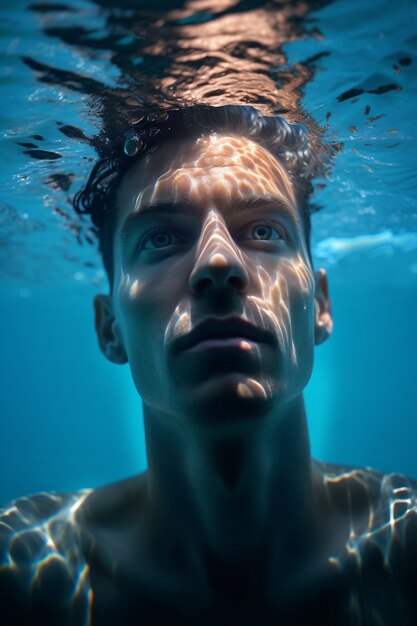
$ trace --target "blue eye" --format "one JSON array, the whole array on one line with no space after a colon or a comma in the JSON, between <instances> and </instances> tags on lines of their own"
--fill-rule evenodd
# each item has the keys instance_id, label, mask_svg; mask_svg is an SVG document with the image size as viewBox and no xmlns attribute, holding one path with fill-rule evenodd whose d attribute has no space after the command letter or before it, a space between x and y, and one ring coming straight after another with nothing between
<instances>
[{"instance_id":1,"label":"blue eye","mask_svg":"<svg viewBox=\"0 0 417 626\"><path fill-rule=\"evenodd\" d=\"M161 230L148 234L144 239L143 243L142 248L149 250L166 248L172 244L175 238L170 232Z\"/></svg>"},{"instance_id":2,"label":"blue eye","mask_svg":"<svg viewBox=\"0 0 417 626\"><path fill-rule=\"evenodd\" d=\"M252 228L252 235L255 240L259 240L263 241L272 240L282 239L283 238L281 234L277 229L270 226L266 224L258 224Z\"/></svg>"}]
</instances>

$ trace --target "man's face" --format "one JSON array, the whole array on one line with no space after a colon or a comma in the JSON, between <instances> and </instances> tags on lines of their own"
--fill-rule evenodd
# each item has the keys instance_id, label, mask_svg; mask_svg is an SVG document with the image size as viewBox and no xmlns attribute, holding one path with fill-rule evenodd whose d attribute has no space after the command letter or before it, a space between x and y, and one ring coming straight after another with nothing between
<instances>
[{"instance_id":1,"label":"man's face","mask_svg":"<svg viewBox=\"0 0 417 626\"><path fill-rule=\"evenodd\" d=\"M283 406L302 391L312 372L314 344L322 341L331 329L323 314L330 320L324 270L314 278L293 187L283 166L263 147L245 138L210 135L193 141L168 143L133 166L122 181L118 196L118 216L114 240L114 280L112 296L99 296L96 300L96 324L103 350L110 359L118 362L129 361L134 382L145 404L152 409L187 420L194 417L224 420L225 415L245 420L247 415L261 415Z\"/></svg>"}]
</instances>

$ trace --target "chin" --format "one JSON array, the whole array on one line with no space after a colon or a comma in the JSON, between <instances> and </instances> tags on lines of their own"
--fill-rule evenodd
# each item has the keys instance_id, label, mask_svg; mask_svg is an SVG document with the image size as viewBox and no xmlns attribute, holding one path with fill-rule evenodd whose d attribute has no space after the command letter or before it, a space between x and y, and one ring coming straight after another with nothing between
<instances>
[{"instance_id":1,"label":"chin","mask_svg":"<svg viewBox=\"0 0 417 626\"><path fill-rule=\"evenodd\" d=\"M271 415L272 411L276 406L277 400L276 394L272 393L271 386L258 380L240 375L234 375L225 380L215 380L207 381L198 391L195 395L188 398L187 414L194 426L197 418L199 425L206 427L212 426L219 428L242 427L246 425L255 424Z\"/></svg>"}]
</instances>

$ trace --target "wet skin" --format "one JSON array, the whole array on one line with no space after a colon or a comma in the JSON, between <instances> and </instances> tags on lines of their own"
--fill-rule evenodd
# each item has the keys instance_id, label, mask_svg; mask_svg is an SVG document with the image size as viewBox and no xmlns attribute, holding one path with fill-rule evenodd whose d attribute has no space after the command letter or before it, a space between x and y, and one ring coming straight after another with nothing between
<instances>
[{"instance_id":1,"label":"wet skin","mask_svg":"<svg viewBox=\"0 0 417 626\"><path fill-rule=\"evenodd\" d=\"M414 569L408 554L416 545L415 485L403 478L383 476L368 470L344 470L311 461L302 392L312 372L314 346L325 341L333 329L325 270L312 271L294 190L283 166L259 145L243 138L210 135L195 141L168 144L131 168L120 186L114 252L115 277L111 293L95 299L96 327L102 352L114 363L128 363L143 404L149 470L139 476L107 487L54 498L42 496L12 506L3 513L3 579L10 607L19 593L25 599L32 588L32 604L20 601L24 624L30 612L44 620L43 611L75 611L77 624L196 624L203 625L357 624L409 624L415 606L392 581L413 580ZM400 548L392 541L392 527L402 539Z\"/></svg>"},{"instance_id":2,"label":"wet skin","mask_svg":"<svg viewBox=\"0 0 417 626\"><path fill-rule=\"evenodd\" d=\"M169 416L171 421L210 426L218 419L223 426L230 425L235 414L245 423L256 405L256 415L263 415L284 406L298 395L310 377L313 361L313 345L325 339L332 328L324 269L317 273L315 301L315 282L295 201L293 188L283 167L260 146L247 140L215 136L180 145L172 144L132 170L123 182L119 195L119 223L115 237L115 276L112 298L102 296L96 300L97 325L103 351L109 359L119 362L128 360L134 381L147 409ZM246 342L233 352L244 371L218 365L230 354L177 349L176 342L206 319L220 320L239 318L249 321L267 335L262 342Z\"/></svg>"},{"instance_id":3,"label":"wet skin","mask_svg":"<svg viewBox=\"0 0 417 626\"><path fill-rule=\"evenodd\" d=\"M159 544L169 527L174 539L160 556L166 568L179 560L187 571L193 561L192 578L211 593L210 562L214 559L225 566L240 559L253 564L253 554L260 552L260 543L271 546L276 538L281 570L288 567L287 532L314 533L312 491L302 391L312 372L314 343L323 341L332 329L325 273L320 271L315 282L293 189L285 170L267 151L249 140L214 135L180 145L173 143L132 169L123 182L118 198L119 220L115 238L115 278L112 295L96 299L96 323L103 353L116 362L128 360L135 384L143 400L148 457L148 522L146 545ZM202 342L193 347L181 346L185 338L208 319L217 321L220 330L226 321L244 320L256 327L260 340L250 340L237 330L234 341L223 339L212 345ZM283 520L274 494L295 487L299 496L286 504L286 514ZM269 552L258 569L268 569L275 557ZM177 537L187 537L188 541L178 545ZM290 559L295 562L294 548Z\"/></svg>"}]
</instances>

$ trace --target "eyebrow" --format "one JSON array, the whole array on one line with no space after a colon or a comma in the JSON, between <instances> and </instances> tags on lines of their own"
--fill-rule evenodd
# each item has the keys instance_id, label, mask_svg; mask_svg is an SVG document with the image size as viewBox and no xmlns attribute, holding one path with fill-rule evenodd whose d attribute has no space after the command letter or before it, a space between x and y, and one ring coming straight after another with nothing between
<instances>
[{"instance_id":1,"label":"eyebrow","mask_svg":"<svg viewBox=\"0 0 417 626\"><path fill-rule=\"evenodd\" d=\"M161 214L178 215L187 215L196 216L196 211L195 206L187 199L185 198L180 201L156 202L143 205L140 209L131 212L125 219L120 230L120 237L122 242L125 242L133 228L145 218ZM298 227L302 224L296 208L281 198L272 195L258 196L256 195L236 200L227 204L224 210L224 214L226 218L235 213L259 209L272 209L280 211L286 214Z\"/></svg>"},{"instance_id":2,"label":"eyebrow","mask_svg":"<svg viewBox=\"0 0 417 626\"><path fill-rule=\"evenodd\" d=\"M130 233L136 224L140 223L145 218L159 214L180 215L195 215L195 210L189 201L186 199L180 202L174 201L150 203L144 205L138 210L132 211L125 219L120 230L120 237L122 242L126 241Z\"/></svg>"}]
</instances>

